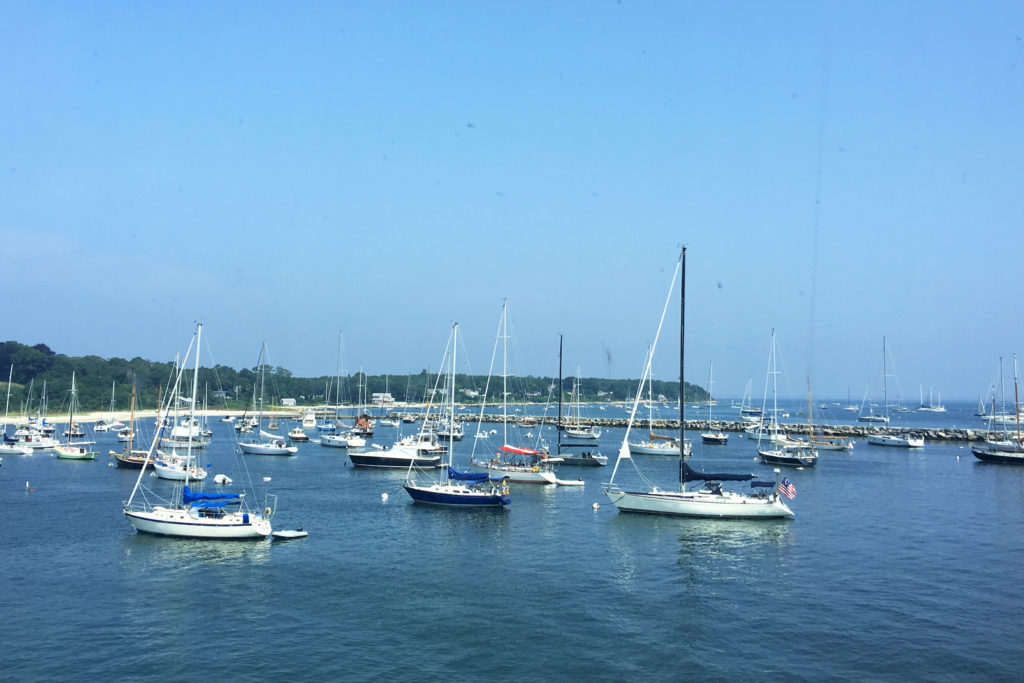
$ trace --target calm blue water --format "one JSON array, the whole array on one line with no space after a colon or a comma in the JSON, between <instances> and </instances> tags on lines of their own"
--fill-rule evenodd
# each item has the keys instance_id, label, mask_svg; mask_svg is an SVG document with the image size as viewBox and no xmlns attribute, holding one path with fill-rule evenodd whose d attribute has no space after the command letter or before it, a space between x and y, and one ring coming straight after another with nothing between
<instances>
[{"instance_id":1,"label":"calm blue water","mask_svg":"<svg viewBox=\"0 0 1024 683\"><path fill-rule=\"evenodd\" d=\"M5 458L0 473L0 605L4 680L112 678L178 680L256 675L265 679L510 680L586 679L817 680L1010 680L1024 667L1024 649L1016 643L1024 600L1015 575L1024 562L1024 469L978 463L964 446L929 444L920 452L858 445L851 454L823 452L817 469L786 472L798 488L793 522L717 522L620 515L599 491L612 468L565 469L562 476L583 476L585 488L513 488L513 504L505 511L452 511L413 506L398 484L402 474L354 470L341 451L306 443L293 458L244 456L255 480L267 475L280 498L275 528L306 527L309 538L283 543L193 542L136 535L120 513L136 473L97 462L63 462L44 454ZM754 444L734 434L728 447L696 447L695 464L767 473L754 459ZM244 479L232 451L230 430L217 422L215 444L205 456L213 471ZM675 480L675 461L643 456L636 459L648 477L666 488ZM623 431L606 430L601 450L613 457ZM113 437L100 436L101 453L114 446ZM375 441L390 443L387 427Z\"/></svg>"}]
</instances>

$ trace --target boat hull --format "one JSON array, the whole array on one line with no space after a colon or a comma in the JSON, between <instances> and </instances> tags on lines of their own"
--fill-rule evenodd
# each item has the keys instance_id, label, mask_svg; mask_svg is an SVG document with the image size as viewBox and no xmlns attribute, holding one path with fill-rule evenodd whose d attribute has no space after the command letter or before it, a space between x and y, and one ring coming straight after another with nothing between
<instances>
[{"instance_id":1,"label":"boat hull","mask_svg":"<svg viewBox=\"0 0 1024 683\"><path fill-rule=\"evenodd\" d=\"M261 515L241 512L232 512L217 518L200 517L195 510L156 507L152 510L142 511L125 510L124 513L131 524L138 532L156 535L199 539L222 540L258 540L268 537L272 532L271 523Z\"/></svg>"},{"instance_id":2,"label":"boat hull","mask_svg":"<svg viewBox=\"0 0 1024 683\"><path fill-rule=\"evenodd\" d=\"M976 448L972 447L972 453L980 460L984 462L1024 465L1024 452L1013 452L989 448Z\"/></svg>"},{"instance_id":3,"label":"boat hull","mask_svg":"<svg viewBox=\"0 0 1024 683\"><path fill-rule=\"evenodd\" d=\"M548 466L543 467L508 465L490 462L474 461L473 465L486 471L498 473L503 477L507 477L510 483L550 485L556 484L556 475Z\"/></svg>"},{"instance_id":4,"label":"boat hull","mask_svg":"<svg viewBox=\"0 0 1024 683\"><path fill-rule=\"evenodd\" d=\"M354 467L405 469L410 467L425 468L433 468L441 465L441 455L421 455L404 452L378 451L356 452L349 450L348 455Z\"/></svg>"},{"instance_id":5,"label":"boat hull","mask_svg":"<svg viewBox=\"0 0 1024 683\"><path fill-rule=\"evenodd\" d=\"M606 494L620 512L688 517L726 519L785 519L794 517L793 512L777 497L746 496L730 492L717 494L700 491L674 492L651 491L647 492L628 492L606 489Z\"/></svg>"},{"instance_id":6,"label":"boat hull","mask_svg":"<svg viewBox=\"0 0 1024 683\"><path fill-rule=\"evenodd\" d=\"M867 438L867 442L871 445L910 448L922 448L925 440L921 437L906 437L887 434L881 434L879 435L872 435Z\"/></svg>"},{"instance_id":7,"label":"boat hull","mask_svg":"<svg viewBox=\"0 0 1024 683\"><path fill-rule=\"evenodd\" d=\"M759 457L763 463L771 465L797 467L813 467L816 465L817 455L799 455L782 451L758 451Z\"/></svg>"},{"instance_id":8,"label":"boat hull","mask_svg":"<svg viewBox=\"0 0 1024 683\"><path fill-rule=\"evenodd\" d=\"M246 443L240 442L238 445L243 452L247 454L268 455L283 455L288 456L293 455L297 452L298 448L294 446L285 446L266 443L256 443L250 442Z\"/></svg>"},{"instance_id":9,"label":"boat hull","mask_svg":"<svg viewBox=\"0 0 1024 683\"><path fill-rule=\"evenodd\" d=\"M607 465L607 457L603 455L581 455L577 456L564 454L557 456L562 459L562 465L577 466L586 466L595 467Z\"/></svg>"},{"instance_id":10,"label":"boat hull","mask_svg":"<svg viewBox=\"0 0 1024 683\"><path fill-rule=\"evenodd\" d=\"M472 508L499 508L509 504L510 500L508 494L474 491L466 487L437 484L426 486L417 486L409 484L402 485L414 501L418 503L449 507Z\"/></svg>"}]
</instances>

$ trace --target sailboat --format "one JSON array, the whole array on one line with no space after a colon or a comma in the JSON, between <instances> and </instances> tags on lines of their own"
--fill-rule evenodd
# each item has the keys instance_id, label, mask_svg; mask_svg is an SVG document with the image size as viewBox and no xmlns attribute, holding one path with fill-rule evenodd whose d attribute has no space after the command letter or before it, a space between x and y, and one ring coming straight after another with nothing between
<instances>
[{"instance_id":1,"label":"sailboat","mask_svg":"<svg viewBox=\"0 0 1024 683\"><path fill-rule=\"evenodd\" d=\"M789 439L784 433L780 434L777 401L777 365L775 341L775 333L774 328L771 332L771 341L768 371L766 379L765 404L768 384L771 383L773 400L769 442L763 448L761 444L762 438L758 439L757 450L758 456L762 462L772 465L803 467L812 467L816 465L817 453L810 444Z\"/></svg>"},{"instance_id":2,"label":"sailboat","mask_svg":"<svg viewBox=\"0 0 1024 683\"><path fill-rule=\"evenodd\" d=\"M238 445L243 453L261 455L294 455L299 448L288 444L282 436L267 432L262 429L262 419L264 400L266 362L264 361L266 353L266 343L264 342L261 348L258 365L260 369L260 392L258 405L257 434L253 441L239 441Z\"/></svg>"},{"instance_id":3,"label":"sailboat","mask_svg":"<svg viewBox=\"0 0 1024 683\"><path fill-rule=\"evenodd\" d=\"M675 457L680 457L679 441L675 436L665 435L654 432L653 427L653 396L652 383L649 377L647 385L648 389L647 407L649 412L648 427L648 439L637 442L628 443L629 452L633 455L663 455ZM682 456L687 457L692 454L692 443L687 439L683 444ZM649 347L648 352L648 363L651 351ZM680 394L680 403L682 403L682 394Z\"/></svg>"},{"instance_id":4,"label":"sailboat","mask_svg":"<svg viewBox=\"0 0 1024 683\"><path fill-rule=\"evenodd\" d=\"M869 444L884 446L912 448L920 448L924 446L924 438L918 435L910 434L898 434L889 430L867 436L867 440ZM887 381L887 353L886 338L883 336L883 408L885 420L888 424Z\"/></svg>"},{"instance_id":5,"label":"sailboat","mask_svg":"<svg viewBox=\"0 0 1024 683\"><path fill-rule=\"evenodd\" d=\"M709 366L707 394L707 411L708 431L700 434L703 443L713 445L726 445L728 440L728 435L720 430L716 432L712 430L712 407L714 403L712 398L713 370L713 362Z\"/></svg>"},{"instance_id":6,"label":"sailboat","mask_svg":"<svg viewBox=\"0 0 1024 683\"><path fill-rule=\"evenodd\" d=\"M1016 356L1013 357L1014 369L1014 395L1015 413L1017 428L1015 438L1005 438L998 440L990 437L983 446L976 447L972 446L972 453L980 460L987 462L1010 464L1024 464L1024 438L1021 433L1020 420L1020 403ZM993 405L993 414L995 410Z\"/></svg>"},{"instance_id":7,"label":"sailboat","mask_svg":"<svg viewBox=\"0 0 1024 683\"><path fill-rule=\"evenodd\" d=\"M414 502L441 506L474 508L493 507L503 507L510 503L507 477L492 479L488 473L458 471L453 466L454 437L449 435L447 466L443 468L437 481L425 484L419 483L413 476L414 463L410 461L403 486ZM454 425L456 364L458 335L458 322L453 325L450 341L451 348L449 381L446 387L445 397L449 421Z\"/></svg>"},{"instance_id":8,"label":"sailboat","mask_svg":"<svg viewBox=\"0 0 1024 683\"><path fill-rule=\"evenodd\" d=\"M508 440L508 367L507 360L508 354L507 343L508 339L507 322L507 300L503 300L502 313L498 334L503 343L502 378L502 430L503 442L491 459L471 458L472 465L503 476L507 475L510 482L547 485L557 483L554 465L561 462L561 458L552 458L544 450L513 445ZM475 438L473 448L475 452L479 440Z\"/></svg>"},{"instance_id":9,"label":"sailboat","mask_svg":"<svg viewBox=\"0 0 1024 683\"><path fill-rule=\"evenodd\" d=\"M0 441L0 454L16 455L32 453L32 449L26 446L18 444L16 438L9 442L6 431L13 373L13 364L11 364L8 377L4 419L2 431L4 439Z\"/></svg>"},{"instance_id":10,"label":"sailboat","mask_svg":"<svg viewBox=\"0 0 1024 683\"><path fill-rule=\"evenodd\" d=\"M596 441L600 436L600 431L592 425L583 423L581 419L581 388L580 369L578 364L571 394L569 423L562 428L562 432L569 438L573 440L579 440Z\"/></svg>"},{"instance_id":11,"label":"sailboat","mask_svg":"<svg viewBox=\"0 0 1024 683\"><path fill-rule=\"evenodd\" d=\"M54 449L59 459L82 460L94 460L99 453L84 447L94 442L74 442L74 435L84 435L81 431L77 430L74 420L74 409L77 403L77 394L74 370L72 375L69 417L68 442L56 445Z\"/></svg>"},{"instance_id":12,"label":"sailboat","mask_svg":"<svg viewBox=\"0 0 1024 683\"><path fill-rule=\"evenodd\" d=\"M557 451L557 457L561 458L563 465L576 466L607 466L607 457L601 454L593 444L581 444L563 443L561 438L562 430L562 397L563 393L562 364L563 339L560 334L558 396ZM563 447L570 448L590 448L594 450L576 452L563 452Z\"/></svg>"},{"instance_id":13,"label":"sailboat","mask_svg":"<svg viewBox=\"0 0 1024 683\"><path fill-rule=\"evenodd\" d=\"M139 532L157 535L200 539L243 540L257 540L269 537L273 531L270 523L277 497L267 493L263 513L248 510L245 493L207 493L191 490L188 478L174 488L174 499L161 505L150 501L158 499L159 495L141 486L146 469L145 463L140 471L130 496L123 506L123 512L131 525ZM193 406L198 387L199 351L203 324L198 323L193 341L196 356L192 390ZM169 394L167 403L158 409L158 420L169 418L170 405L177 395L183 372L179 367L173 391ZM146 463L152 462L159 437L156 433L147 453Z\"/></svg>"},{"instance_id":14,"label":"sailboat","mask_svg":"<svg viewBox=\"0 0 1024 683\"><path fill-rule=\"evenodd\" d=\"M121 452L110 450L109 455L114 458L118 467L133 469L141 469L145 463L149 452L145 450L133 450L134 433L131 428L135 424L134 411L136 392L135 385L133 380L131 397L130 402L130 422L128 427L127 444Z\"/></svg>"},{"instance_id":15,"label":"sailboat","mask_svg":"<svg viewBox=\"0 0 1024 683\"><path fill-rule=\"evenodd\" d=\"M643 382L649 378L652 359L671 299L676 277L680 275L680 398L684 385L683 362L685 318L685 247L683 247L675 271L656 334L632 408L628 425L610 481L603 486L604 492L620 512L626 512L680 516L759 520L792 518L794 514L781 499L780 490L790 497L796 492L788 480L780 481L777 467L775 482L757 481L754 474L712 474L698 472L691 468L683 456L679 457L679 490L665 491L655 486L637 491L624 491L614 482L623 461L632 460L628 446L628 439L642 394ZM721 488L724 481L749 481L752 488L763 489L763 493L744 494ZM685 438L685 401L679 400L680 442ZM701 482L700 489L686 489L688 482Z\"/></svg>"}]
</instances>

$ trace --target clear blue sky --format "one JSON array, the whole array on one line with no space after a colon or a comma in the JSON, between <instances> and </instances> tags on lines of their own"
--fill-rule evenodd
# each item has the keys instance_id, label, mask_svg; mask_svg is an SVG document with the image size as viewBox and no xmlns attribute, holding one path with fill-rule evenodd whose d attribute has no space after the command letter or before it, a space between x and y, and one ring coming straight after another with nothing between
<instances>
[{"instance_id":1,"label":"clear blue sky","mask_svg":"<svg viewBox=\"0 0 1024 683\"><path fill-rule=\"evenodd\" d=\"M555 374L559 333L565 334L567 375L580 363L583 376L636 377L654 330L680 243L688 245L687 380L703 384L714 361L716 394L740 395L748 378L763 388L771 328L776 328L786 391L801 395L809 371L818 396L862 396L867 382L880 383L882 336L887 336L904 396L932 387L946 398L974 398L988 389L1000 357L1024 350L1020 309L1024 231L1024 4L1017 2L622 2L6 2L0 8L0 245L3 251L4 339L47 344L63 354L171 359L202 320L217 363L251 367L265 338L274 363L308 376L334 373L338 331L345 332L346 367L376 374L436 367L452 321L459 320L472 370L486 373L503 297L509 298L518 374ZM674 331L660 349L655 377L675 378Z\"/></svg>"}]
</instances>

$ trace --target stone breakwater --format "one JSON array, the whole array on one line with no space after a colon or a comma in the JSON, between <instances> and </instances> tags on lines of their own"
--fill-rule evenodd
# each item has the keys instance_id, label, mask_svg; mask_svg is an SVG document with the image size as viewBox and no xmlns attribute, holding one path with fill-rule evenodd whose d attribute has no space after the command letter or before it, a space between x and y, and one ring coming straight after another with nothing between
<instances>
[{"instance_id":1,"label":"stone breakwater","mask_svg":"<svg viewBox=\"0 0 1024 683\"><path fill-rule=\"evenodd\" d=\"M902 435L911 434L919 435L930 441L961 442L982 442L991 433L984 429L882 427L875 425L825 425L814 426L814 435L847 439L865 438L871 435L889 432ZM686 420L686 429L693 432L708 431L744 432L750 423L738 421L700 420ZM643 429L648 428L670 432L679 430L679 420L657 420L636 419L633 427ZM628 426L628 418L596 418L585 421L597 427L613 427L624 428ZM782 425L782 431L789 434L808 435L809 429L807 424L791 423ZM557 422L557 417L535 417L532 425L520 425L526 427L542 424L554 426ZM502 415L483 415L483 422L502 423ZM480 420L480 415L456 415L457 419L466 422ZM510 416L506 419L510 423L517 423L523 418Z\"/></svg>"}]
</instances>

